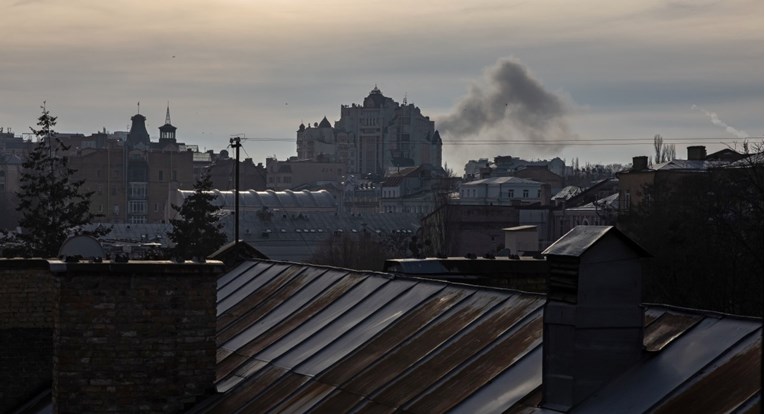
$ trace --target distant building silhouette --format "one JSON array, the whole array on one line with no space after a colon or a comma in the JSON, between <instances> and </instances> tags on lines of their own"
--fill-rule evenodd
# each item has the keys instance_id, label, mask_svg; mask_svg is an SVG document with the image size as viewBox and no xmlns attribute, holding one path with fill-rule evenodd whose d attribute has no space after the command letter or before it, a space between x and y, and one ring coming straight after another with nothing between
<instances>
[{"instance_id":1,"label":"distant building silhouette","mask_svg":"<svg viewBox=\"0 0 765 414\"><path fill-rule=\"evenodd\" d=\"M375 86L361 105L341 105L341 119L332 126L326 117L312 126L301 124L297 132L297 151L299 159L343 163L350 174L368 174L383 176L386 172L404 167L415 167L423 164L442 165L442 141L433 121L428 116L423 116L419 108L405 101L402 105L387 97Z\"/></svg>"}]
</instances>

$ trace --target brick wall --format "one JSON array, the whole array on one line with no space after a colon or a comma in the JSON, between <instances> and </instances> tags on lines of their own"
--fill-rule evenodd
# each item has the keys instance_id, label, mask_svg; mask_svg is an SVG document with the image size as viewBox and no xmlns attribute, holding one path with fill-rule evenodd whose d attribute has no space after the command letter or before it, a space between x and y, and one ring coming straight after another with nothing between
<instances>
[{"instance_id":1,"label":"brick wall","mask_svg":"<svg viewBox=\"0 0 765 414\"><path fill-rule=\"evenodd\" d=\"M62 413L121 411L126 412L178 412L212 390L215 368L216 279L222 268L220 262L203 264L156 262L126 263L52 263L56 288L53 372L53 393L54 409Z\"/></svg>"},{"instance_id":2,"label":"brick wall","mask_svg":"<svg viewBox=\"0 0 765 414\"><path fill-rule=\"evenodd\" d=\"M53 283L48 264L46 260L4 259L0 261L0 412L6 412L22 404L40 392L50 387L52 375L52 333L53 317L52 313L54 292Z\"/></svg>"}]
</instances>

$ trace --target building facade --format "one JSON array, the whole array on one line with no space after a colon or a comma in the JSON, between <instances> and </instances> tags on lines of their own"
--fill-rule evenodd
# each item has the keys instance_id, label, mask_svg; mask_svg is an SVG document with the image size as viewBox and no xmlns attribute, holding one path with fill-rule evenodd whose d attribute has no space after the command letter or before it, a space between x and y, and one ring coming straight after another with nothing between
<instances>
[{"instance_id":1,"label":"building facade","mask_svg":"<svg viewBox=\"0 0 765 414\"><path fill-rule=\"evenodd\" d=\"M297 132L297 150L298 158L327 162L336 162L344 164L348 173L365 175L369 174L383 176L388 170L425 164L441 165L441 139L433 121L422 114L419 108L405 101L402 105L387 96L386 98L376 86L361 104L341 105L341 117L333 127L326 118L312 126L301 124Z\"/></svg>"},{"instance_id":2,"label":"building facade","mask_svg":"<svg viewBox=\"0 0 765 414\"><path fill-rule=\"evenodd\" d=\"M194 167L194 151L176 142L175 127L170 124L169 108L165 124L160 127L160 140L152 143L146 128L146 117L139 113L131 117L131 128L124 141L101 133L86 137L62 139L69 147L70 166L76 170L74 178L84 180L83 190L93 192L91 200L91 212L97 216L97 222L124 224L162 223L171 207L168 201L170 193L177 189L192 189L195 182Z\"/></svg>"},{"instance_id":3,"label":"building facade","mask_svg":"<svg viewBox=\"0 0 765 414\"><path fill-rule=\"evenodd\" d=\"M548 205L551 197L549 184L542 183L517 177L494 177L463 183L461 187L459 203L469 205L528 205L533 204Z\"/></svg>"}]
</instances>

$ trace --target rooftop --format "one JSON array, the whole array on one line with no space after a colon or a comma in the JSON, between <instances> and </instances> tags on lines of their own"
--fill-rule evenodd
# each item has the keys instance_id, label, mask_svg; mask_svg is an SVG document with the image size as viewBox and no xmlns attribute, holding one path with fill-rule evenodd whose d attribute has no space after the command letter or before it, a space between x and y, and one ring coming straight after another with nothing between
<instances>
[{"instance_id":1,"label":"rooftop","mask_svg":"<svg viewBox=\"0 0 765 414\"><path fill-rule=\"evenodd\" d=\"M192 412L298 412L401 411L414 413L451 412L549 412L538 407L542 378L542 319L545 296L512 291L293 263L251 260L218 280L218 365L216 383L217 394L195 408ZM655 305L645 305L645 359L576 408L578 412L626 412L704 410L718 412L751 407L761 400L762 320Z\"/></svg>"}]
</instances>

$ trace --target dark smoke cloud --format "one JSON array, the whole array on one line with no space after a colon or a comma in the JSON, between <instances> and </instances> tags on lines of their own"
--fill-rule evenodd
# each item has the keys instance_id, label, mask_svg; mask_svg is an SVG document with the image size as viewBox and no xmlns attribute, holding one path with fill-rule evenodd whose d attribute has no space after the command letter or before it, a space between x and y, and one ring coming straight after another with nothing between
<instances>
[{"instance_id":1,"label":"dark smoke cloud","mask_svg":"<svg viewBox=\"0 0 765 414\"><path fill-rule=\"evenodd\" d=\"M522 64L515 59L499 59L499 61L485 71L483 82L474 82L466 96L462 98L453 112L438 121L438 128L446 138L460 138L479 135L529 140L550 150L562 147L560 143L553 145L553 141L572 137L566 120L567 108L560 96L546 90L542 84L532 76Z\"/></svg>"}]
</instances>

